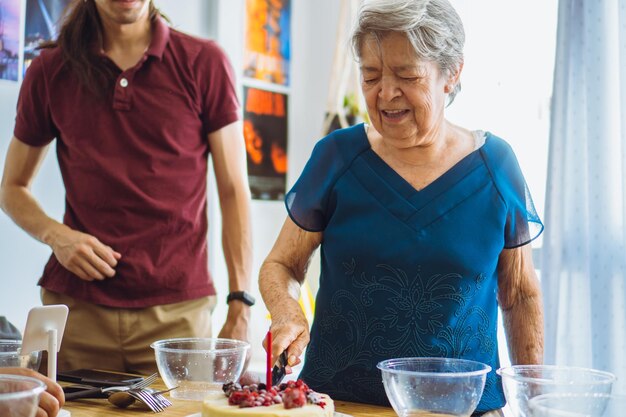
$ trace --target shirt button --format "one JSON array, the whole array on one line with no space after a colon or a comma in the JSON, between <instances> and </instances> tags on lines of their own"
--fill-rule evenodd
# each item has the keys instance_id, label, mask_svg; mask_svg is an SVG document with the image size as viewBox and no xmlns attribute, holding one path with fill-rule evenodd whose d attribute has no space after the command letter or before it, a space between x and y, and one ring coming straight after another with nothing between
<instances>
[{"instance_id":1,"label":"shirt button","mask_svg":"<svg viewBox=\"0 0 626 417\"><path fill-rule=\"evenodd\" d=\"M122 78L120 81L120 86L124 88L128 86L128 80L126 78Z\"/></svg>"}]
</instances>

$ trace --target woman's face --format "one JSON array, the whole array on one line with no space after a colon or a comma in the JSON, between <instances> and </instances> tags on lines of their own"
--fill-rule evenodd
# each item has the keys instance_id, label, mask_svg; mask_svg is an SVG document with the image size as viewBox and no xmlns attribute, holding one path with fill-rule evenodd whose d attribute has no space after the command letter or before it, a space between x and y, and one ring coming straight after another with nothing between
<instances>
[{"instance_id":1,"label":"woman's face","mask_svg":"<svg viewBox=\"0 0 626 417\"><path fill-rule=\"evenodd\" d=\"M391 33L378 42L372 37L365 39L361 49L361 82L369 116L374 127L390 145L400 148L404 148L424 144L431 133L435 133L442 123L446 97L450 87L448 77L442 76L436 63L418 59L406 36L396 33Z\"/></svg>"}]
</instances>

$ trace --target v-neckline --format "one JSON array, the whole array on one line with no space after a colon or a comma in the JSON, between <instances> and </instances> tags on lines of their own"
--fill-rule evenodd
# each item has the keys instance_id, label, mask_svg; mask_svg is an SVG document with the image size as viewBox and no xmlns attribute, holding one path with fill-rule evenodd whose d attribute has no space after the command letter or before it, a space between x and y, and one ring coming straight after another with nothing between
<instances>
[{"instance_id":1,"label":"v-neckline","mask_svg":"<svg viewBox=\"0 0 626 417\"><path fill-rule=\"evenodd\" d=\"M459 180L480 161L480 151L489 138L489 133L485 132L485 141L482 145L465 156L428 184L419 190L403 177L375 152L367 136L367 125L362 123L361 135L362 139L366 144L366 151L362 154L368 162L381 176L384 180L405 198L410 200L415 196L438 194Z\"/></svg>"}]
</instances>

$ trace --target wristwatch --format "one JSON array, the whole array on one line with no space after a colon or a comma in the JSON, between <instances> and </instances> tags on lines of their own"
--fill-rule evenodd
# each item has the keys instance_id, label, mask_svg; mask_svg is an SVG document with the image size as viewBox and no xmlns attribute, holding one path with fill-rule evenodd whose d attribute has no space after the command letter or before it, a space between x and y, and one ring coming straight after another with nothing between
<instances>
[{"instance_id":1,"label":"wristwatch","mask_svg":"<svg viewBox=\"0 0 626 417\"><path fill-rule=\"evenodd\" d=\"M233 300L238 300L249 306L253 306L254 305L256 301L254 297L249 293L246 291L236 291L229 293L227 297L227 303L229 303Z\"/></svg>"}]
</instances>

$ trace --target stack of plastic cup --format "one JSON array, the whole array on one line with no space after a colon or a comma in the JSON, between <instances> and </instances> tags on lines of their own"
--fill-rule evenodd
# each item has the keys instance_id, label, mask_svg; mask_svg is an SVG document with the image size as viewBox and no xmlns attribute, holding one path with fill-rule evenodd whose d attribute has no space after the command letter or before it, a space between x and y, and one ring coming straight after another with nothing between
<instances>
[{"instance_id":1,"label":"stack of plastic cup","mask_svg":"<svg viewBox=\"0 0 626 417\"><path fill-rule=\"evenodd\" d=\"M36 415L38 409L39 397L46 388L44 383L34 378L14 375L0 375L0 416L5 417L32 417Z\"/></svg>"},{"instance_id":2,"label":"stack of plastic cup","mask_svg":"<svg viewBox=\"0 0 626 417\"><path fill-rule=\"evenodd\" d=\"M0 368L11 367L18 367L27 368L38 371L41 360L41 352L37 351L24 355L22 355L21 350L22 345L20 340L14 340L0 339Z\"/></svg>"}]
</instances>

